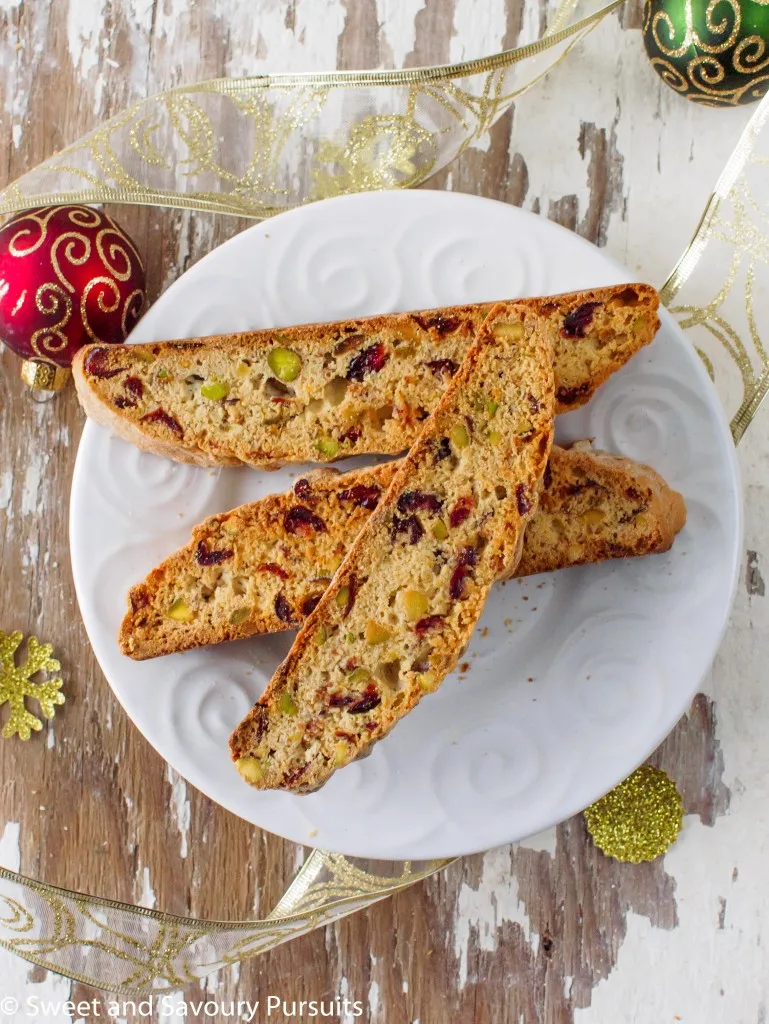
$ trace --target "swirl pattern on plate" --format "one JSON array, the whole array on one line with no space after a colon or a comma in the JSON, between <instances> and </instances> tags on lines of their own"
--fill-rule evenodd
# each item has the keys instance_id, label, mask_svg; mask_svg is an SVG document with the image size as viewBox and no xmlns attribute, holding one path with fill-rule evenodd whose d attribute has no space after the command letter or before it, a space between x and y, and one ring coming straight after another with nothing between
<instances>
[{"instance_id":1,"label":"swirl pattern on plate","mask_svg":"<svg viewBox=\"0 0 769 1024\"><path fill-rule=\"evenodd\" d=\"M640 612L606 610L591 614L564 639L554 638L555 651L542 688L542 699L546 701L554 721L567 731L578 730L583 742L602 755L631 745L657 722L665 702L665 688L670 679L668 670L652 647L657 627L653 618Z\"/></svg>"},{"instance_id":2,"label":"swirl pattern on plate","mask_svg":"<svg viewBox=\"0 0 769 1024\"><path fill-rule=\"evenodd\" d=\"M173 659L181 668L168 683L163 696L165 720L175 736L182 737L187 748L209 756L213 749L220 753L225 748L234 724L242 719L261 694L264 682L247 660L229 657L223 667L209 652L208 657L185 669L182 658ZM233 775L233 783L238 781Z\"/></svg>"},{"instance_id":3,"label":"swirl pattern on plate","mask_svg":"<svg viewBox=\"0 0 769 1024\"><path fill-rule=\"evenodd\" d=\"M344 232L333 232L321 235L296 229L286 244L274 248L273 257L266 272L270 282L272 316L278 324L344 319L359 315L361 309L384 313L397 307L399 294L403 291L402 275L407 269L400 266L391 247L372 248L364 243L366 236L365 226L350 223ZM323 295L324 315L316 313L318 295Z\"/></svg>"},{"instance_id":4,"label":"swirl pattern on plate","mask_svg":"<svg viewBox=\"0 0 769 1024\"><path fill-rule=\"evenodd\" d=\"M124 524L122 531L130 542L138 532L154 535L169 521L178 527L181 523L188 524L190 528L213 510L211 500L215 493L220 469L204 468L176 462L142 451L125 441L89 424L88 431L93 437L91 463L95 477L91 485L96 499L109 513L111 518L119 518Z\"/></svg>"}]
</instances>

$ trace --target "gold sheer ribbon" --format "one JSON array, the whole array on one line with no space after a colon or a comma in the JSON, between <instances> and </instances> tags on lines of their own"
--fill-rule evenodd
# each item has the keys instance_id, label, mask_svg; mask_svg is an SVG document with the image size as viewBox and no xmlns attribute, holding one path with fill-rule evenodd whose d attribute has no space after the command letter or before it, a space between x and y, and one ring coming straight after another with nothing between
<instances>
[{"instance_id":1,"label":"gold sheer ribbon","mask_svg":"<svg viewBox=\"0 0 769 1024\"><path fill-rule=\"evenodd\" d=\"M537 79L617 2L564 28L573 11L569 0L541 42L458 67L346 75L282 76L235 82L219 81L173 92L142 103L26 175L0 194L0 214L57 202L130 202L194 208L261 217L318 197L359 189L414 185L445 164L487 128L525 87ZM64 890L0 868L0 945L41 966L98 988L133 994L176 988L366 907L433 874L451 862L398 863L387 876L376 862L359 862L317 850L312 853L273 912L264 920L239 923L186 919ZM664 287L663 297L693 338L734 417L731 425L737 443L769 388L769 367L754 298L764 283L769 254L769 95L756 111L718 183L694 239ZM250 124L245 145L226 155L218 136L233 140ZM289 177L288 167L303 167L298 180ZM320 128L335 121L334 133Z\"/></svg>"},{"instance_id":2,"label":"gold sheer ribbon","mask_svg":"<svg viewBox=\"0 0 769 1024\"><path fill-rule=\"evenodd\" d=\"M515 99L550 70L586 33L624 0L562 0L542 38L493 56L453 65L401 70L265 76L214 80L173 89L135 104L19 178L0 193L0 215L57 203L124 203L167 206L263 218L307 202L348 192L417 185L446 165L490 127Z\"/></svg>"},{"instance_id":3,"label":"gold sheer ribbon","mask_svg":"<svg viewBox=\"0 0 769 1024\"><path fill-rule=\"evenodd\" d=\"M715 187L693 239L660 292L664 303L687 331L707 367L728 412L735 443L739 443L769 390L769 360L763 336L769 326L769 307L765 301L769 284L769 131L765 130L769 114L769 95L763 99L745 129Z\"/></svg>"}]
</instances>

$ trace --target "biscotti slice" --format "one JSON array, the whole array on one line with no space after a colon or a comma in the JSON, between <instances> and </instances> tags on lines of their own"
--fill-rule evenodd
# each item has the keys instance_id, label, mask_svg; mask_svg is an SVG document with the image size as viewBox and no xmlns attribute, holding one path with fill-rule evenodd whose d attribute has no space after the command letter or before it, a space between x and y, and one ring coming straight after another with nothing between
<instances>
[{"instance_id":1,"label":"biscotti slice","mask_svg":"<svg viewBox=\"0 0 769 1024\"><path fill-rule=\"evenodd\" d=\"M293 491L271 496L212 517L194 529L191 543L165 560L129 592L129 609L118 636L123 653L139 660L239 638L297 627L315 607L351 544L392 481L399 465L398 461L342 474L325 468L297 480ZM592 450L590 442L580 442L566 450L553 446L536 510L527 526L517 577L608 559L644 555L668 550L685 521L685 502L654 470L628 459ZM431 524L432 535L439 540L448 535L448 522L444 515Z\"/></svg>"},{"instance_id":2,"label":"biscotti slice","mask_svg":"<svg viewBox=\"0 0 769 1024\"><path fill-rule=\"evenodd\" d=\"M244 780L262 789L312 790L322 785L336 769L363 754L450 672L470 638L494 580L514 568L519 558L524 528L533 513L552 441L554 398L551 348L541 319L529 304L495 305L451 385L398 470L386 494L358 535L333 580L300 631L289 654L269 683L263 696L231 737L231 753ZM437 522L445 522L445 535L434 534Z\"/></svg>"},{"instance_id":3,"label":"biscotti slice","mask_svg":"<svg viewBox=\"0 0 769 1024\"><path fill-rule=\"evenodd\" d=\"M408 449L458 369L490 306L470 305L434 310L169 343L84 347L72 365L79 399L88 415L138 447L177 460L205 466L246 464L266 469L293 462L330 462L346 456L374 453L396 454ZM657 293L648 285L634 284L524 301L545 316L554 347L557 410L562 413L586 403L599 385L653 338L659 326Z\"/></svg>"},{"instance_id":4,"label":"biscotti slice","mask_svg":"<svg viewBox=\"0 0 769 1024\"><path fill-rule=\"evenodd\" d=\"M515 574L520 577L609 559L641 556L668 551L686 521L686 507L682 495L671 488L661 476L648 466L617 455L594 449L589 441L579 441L566 451L554 447L544 477L537 510L526 530L523 552Z\"/></svg>"}]
</instances>

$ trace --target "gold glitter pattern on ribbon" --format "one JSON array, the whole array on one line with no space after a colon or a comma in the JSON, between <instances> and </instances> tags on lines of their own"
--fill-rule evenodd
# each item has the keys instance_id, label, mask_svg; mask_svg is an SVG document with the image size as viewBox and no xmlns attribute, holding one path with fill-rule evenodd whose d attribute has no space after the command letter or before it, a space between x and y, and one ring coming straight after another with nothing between
<instances>
[{"instance_id":1,"label":"gold glitter pattern on ribbon","mask_svg":"<svg viewBox=\"0 0 769 1024\"><path fill-rule=\"evenodd\" d=\"M769 115L769 94L756 109L718 181L692 241L660 292L664 303L688 333L715 382L731 420L732 436L738 444L769 390L769 361L765 339L769 330L769 311L756 300L766 294L769 282L769 132L764 131Z\"/></svg>"},{"instance_id":2,"label":"gold glitter pattern on ribbon","mask_svg":"<svg viewBox=\"0 0 769 1024\"><path fill-rule=\"evenodd\" d=\"M496 55L454 65L387 71L281 74L214 80L177 88L134 104L25 174L0 193L0 215L42 205L106 202L169 206L257 218L267 217L310 201L354 191L415 186L454 159L463 149L482 136L521 94L557 64L576 43L623 0L562 0L543 38Z\"/></svg>"},{"instance_id":3,"label":"gold glitter pattern on ribbon","mask_svg":"<svg viewBox=\"0 0 769 1024\"><path fill-rule=\"evenodd\" d=\"M392 876L380 874L376 862L355 862L342 856L314 850L272 913L262 921L233 922L187 919L64 890L0 868L0 945L36 964L92 986L130 995L183 986L226 966L257 955L312 930L361 910L441 870L449 861L396 864Z\"/></svg>"},{"instance_id":4,"label":"gold glitter pattern on ribbon","mask_svg":"<svg viewBox=\"0 0 769 1024\"><path fill-rule=\"evenodd\" d=\"M636 864L654 859L664 853L676 839L682 827L683 805L675 785L664 771L647 764L639 768L623 782L584 811L584 815L588 830L595 844L605 854L618 860Z\"/></svg>"},{"instance_id":5,"label":"gold glitter pattern on ribbon","mask_svg":"<svg viewBox=\"0 0 769 1024\"><path fill-rule=\"evenodd\" d=\"M22 632L6 634L0 630L0 709L7 704L11 712L2 729L2 737L9 738L16 735L23 740L29 740L32 731L41 731L43 722L29 710L26 702L30 699L36 701L44 718L51 719L55 716L55 708L65 702L65 696L61 691L62 679L58 677L34 681L36 676L59 671L60 663L52 657L52 645L39 643L33 635L28 640L25 660L17 660L17 655L23 641Z\"/></svg>"}]
</instances>

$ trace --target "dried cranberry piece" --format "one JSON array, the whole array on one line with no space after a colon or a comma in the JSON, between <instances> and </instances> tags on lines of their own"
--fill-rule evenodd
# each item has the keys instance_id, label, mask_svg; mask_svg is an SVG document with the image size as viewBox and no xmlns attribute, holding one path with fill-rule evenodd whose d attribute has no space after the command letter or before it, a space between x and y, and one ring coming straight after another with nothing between
<instances>
[{"instance_id":1,"label":"dried cranberry piece","mask_svg":"<svg viewBox=\"0 0 769 1024\"><path fill-rule=\"evenodd\" d=\"M442 500L433 494L417 491L407 491L402 494L398 500L397 505L398 510L402 513L419 510L425 510L435 514L441 511L443 504Z\"/></svg>"},{"instance_id":2,"label":"dried cranberry piece","mask_svg":"<svg viewBox=\"0 0 769 1024\"><path fill-rule=\"evenodd\" d=\"M552 485L553 479L551 466L550 462L548 462L545 469L543 477L543 486L546 491L550 489Z\"/></svg>"},{"instance_id":3,"label":"dried cranberry piece","mask_svg":"<svg viewBox=\"0 0 769 1024\"><path fill-rule=\"evenodd\" d=\"M422 637L430 630L437 627L445 620L445 616L439 615L430 615L432 616L427 616L417 621L414 628L417 636Z\"/></svg>"},{"instance_id":4,"label":"dried cranberry piece","mask_svg":"<svg viewBox=\"0 0 769 1024\"><path fill-rule=\"evenodd\" d=\"M563 326L561 332L562 336L574 338L584 338L588 327L592 321L595 309L601 304L597 302L588 302L581 305L564 317Z\"/></svg>"},{"instance_id":5,"label":"dried cranberry piece","mask_svg":"<svg viewBox=\"0 0 769 1024\"><path fill-rule=\"evenodd\" d=\"M125 367L120 367L109 369L107 365L108 357L108 349L100 347L91 350L86 356L84 362L84 369L93 376L106 379L113 377L124 371Z\"/></svg>"},{"instance_id":6,"label":"dried cranberry piece","mask_svg":"<svg viewBox=\"0 0 769 1024\"><path fill-rule=\"evenodd\" d=\"M300 607L303 615L308 616L314 611L320 601L322 594L315 595L311 595L303 600Z\"/></svg>"},{"instance_id":7,"label":"dried cranberry piece","mask_svg":"<svg viewBox=\"0 0 769 1024\"><path fill-rule=\"evenodd\" d=\"M347 373L347 379L355 381L362 382L365 375L374 372L378 372L383 368L389 357L383 343L378 342L365 349L352 359L349 365Z\"/></svg>"},{"instance_id":8,"label":"dried cranberry piece","mask_svg":"<svg viewBox=\"0 0 769 1024\"><path fill-rule=\"evenodd\" d=\"M518 511L521 516L527 515L532 510L533 504L526 487L522 482L516 486L516 502Z\"/></svg>"},{"instance_id":9,"label":"dried cranberry piece","mask_svg":"<svg viewBox=\"0 0 769 1024\"><path fill-rule=\"evenodd\" d=\"M451 456L451 446L448 437L444 437L439 439L435 448L434 462L437 463Z\"/></svg>"},{"instance_id":10,"label":"dried cranberry piece","mask_svg":"<svg viewBox=\"0 0 769 1024\"><path fill-rule=\"evenodd\" d=\"M279 593L275 599L274 608L276 615L283 621L291 624L294 620L293 609L283 593Z\"/></svg>"},{"instance_id":11,"label":"dried cranberry piece","mask_svg":"<svg viewBox=\"0 0 769 1024\"><path fill-rule=\"evenodd\" d=\"M312 493L312 488L309 482L306 478L299 478L294 485L294 492L296 496L302 500L310 500Z\"/></svg>"},{"instance_id":12,"label":"dried cranberry piece","mask_svg":"<svg viewBox=\"0 0 769 1024\"><path fill-rule=\"evenodd\" d=\"M590 391L590 385L587 381L582 384L570 387L559 387L556 392L556 399L563 405L572 405Z\"/></svg>"},{"instance_id":13,"label":"dried cranberry piece","mask_svg":"<svg viewBox=\"0 0 769 1024\"><path fill-rule=\"evenodd\" d=\"M356 743L356 737L352 734L344 730L338 729L334 731L337 738L344 739L351 743Z\"/></svg>"},{"instance_id":14,"label":"dried cranberry piece","mask_svg":"<svg viewBox=\"0 0 769 1024\"><path fill-rule=\"evenodd\" d=\"M266 705L258 702L249 714L246 720L247 724L252 727L252 740L254 743L258 742L267 730L269 723L269 710Z\"/></svg>"},{"instance_id":15,"label":"dried cranberry piece","mask_svg":"<svg viewBox=\"0 0 769 1024\"><path fill-rule=\"evenodd\" d=\"M376 485L358 484L339 493L338 497L340 502L350 501L356 506L371 510L375 509L381 495L381 488Z\"/></svg>"},{"instance_id":16,"label":"dried cranberry piece","mask_svg":"<svg viewBox=\"0 0 769 1024\"><path fill-rule=\"evenodd\" d=\"M393 521L391 531L391 538L394 542L400 533L406 533L411 545L416 544L424 535L424 529L421 523L417 517L412 515L402 519L397 516L393 516Z\"/></svg>"},{"instance_id":17,"label":"dried cranberry piece","mask_svg":"<svg viewBox=\"0 0 769 1024\"><path fill-rule=\"evenodd\" d=\"M290 574L278 564L270 562L271 563L261 563L257 568L257 572L264 572L273 574L283 580L287 580Z\"/></svg>"},{"instance_id":18,"label":"dried cranberry piece","mask_svg":"<svg viewBox=\"0 0 769 1024\"><path fill-rule=\"evenodd\" d=\"M232 549L225 549L217 551L213 551L209 549L205 541L201 540L198 545L196 553L196 559L199 564L203 566L211 566L216 565L231 558L234 553Z\"/></svg>"},{"instance_id":19,"label":"dried cranberry piece","mask_svg":"<svg viewBox=\"0 0 769 1024\"><path fill-rule=\"evenodd\" d=\"M329 705L332 707L346 707L353 702L354 698L350 695L339 693L331 693L329 700Z\"/></svg>"},{"instance_id":20,"label":"dried cranberry piece","mask_svg":"<svg viewBox=\"0 0 769 1024\"><path fill-rule=\"evenodd\" d=\"M472 574L472 569L477 563L477 553L474 548L469 546L462 549L457 560L457 565L450 580L449 588L450 596L455 599L461 599L463 595L465 577Z\"/></svg>"},{"instance_id":21,"label":"dried cranberry piece","mask_svg":"<svg viewBox=\"0 0 769 1024\"><path fill-rule=\"evenodd\" d=\"M449 517L449 524L451 528L458 526L468 518L475 505L475 500L470 496L465 496L458 499L451 511Z\"/></svg>"},{"instance_id":22,"label":"dried cranberry piece","mask_svg":"<svg viewBox=\"0 0 769 1024\"><path fill-rule=\"evenodd\" d=\"M372 710L378 706L381 702L381 698L375 684L371 683L365 689L361 697L349 706L347 710L349 714L362 714Z\"/></svg>"},{"instance_id":23,"label":"dried cranberry piece","mask_svg":"<svg viewBox=\"0 0 769 1024\"><path fill-rule=\"evenodd\" d=\"M457 330L460 325L460 320L456 318L446 317L439 315L428 317L413 314L413 318L423 330L435 329L439 335L443 335Z\"/></svg>"},{"instance_id":24,"label":"dried cranberry piece","mask_svg":"<svg viewBox=\"0 0 769 1024\"><path fill-rule=\"evenodd\" d=\"M532 415L536 415L540 409L540 404L537 398L533 394L529 394L527 396L530 408Z\"/></svg>"},{"instance_id":25,"label":"dried cranberry piece","mask_svg":"<svg viewBox=\"0 0 769 1024\"><path fill-rule=\"evenodd\" d=\"M308 537L315 533L328 532L323 519L304 506L296 505L284 515L284 528L290 534L297 534Z\"/></svg>"},{"instance_id":26,"label":"dried cranberry piece","mask_svg":"<svg viewBox=\"0 0 769 1024\"><path fill-rule=\"evenodd\" d=\"M340 442L350 441L350 443L354 443L360 439L362 435L362 431L359 426L353 425L341 434L339 438Z\"/></svg>"},{"instance_id":27,"label":"dried cranberry piece","mask_svg":"<svg viewBox=\"0 0 769 1024\"><path fill-rule=\"evenodd\" d=\"M295 769L285 776L283 783L285 786L289 786L298 781L303 776L310 766L313 761L309 761Z\"/></svg>"},{"instance_id":28,"label":"dried cranberry piece","mask_svg":"<svg viewBox=\"0 0 769 1024\"><path fill-rule=\"evenodd\" d=\"M117 408L124 409L137 407L137 402L130 399L124 396L119 395L114 399L114 403Z\"/></svg>"},{"instance_id":29,"label":"dried cranberry piece","mask_svg":"<svg viewBox=\"0 0 769 1024\"><path fill-rule=\"evenodd\" d=\"M144 392L144 386L141 380L137 377L133 376L129 376L123 381L123 388L140 400L143 396Z\"/></svg>"},{"instance_id":30,"label":"dried cranberry piece","mask_svg":"<svg viewBox=\"0 0 769 1024\"><path fill-rule=\"evenodd\" d=\"M343 613L343 618L347 617L352 609L357 595L358 587L358 583L356 575L351 573L347 585L348 595L346 604Z\"/></svg>"},{"instance_id":31,"label":"dried cranberry piece","mask_svg":"<svg viewBox=\"0 0 769 1024\"><path fill-rule=\"evenodd\" d=\"M289 405L293 404L294 399L290 398L280 397L271 397L270 401L277 404L285 405Z\"/></svg>"},{"instance_id":32,"label":"dried cranberry piece","mask_svg":"<svg viewBox=\"0 0 769 1024\"><path fill-rule=\"evenodd\" d=\"M625 489L625 494L630 500L635 501L641 501L641 495L639 491L634 487L631 486Z\"/></svg>"},{"instance_id":33,"label":"dried cranberry piece","mask_svg":"<svg viewBox=\"0 0 769 1024\"><path fill-rule=\"evenodd\" d=\"M141 422L153 423L154 422L161 423L174 433L181 437L183 436L183 429L176 419L165 411L162 407L158 407L157 409L141 417Z\"/></svg>"},{"instance_id":34,"label":"dried cranberry piece","mask_svg":"<svg viewBox=\"0 0 769 1024\"><path fill-rule=\"evenodd\" d=\"M459 368L455 361L447 358L428 361L423 365L428 367L436 377L447 378L452 378Z\"/></svg>"},{"instance_id":35,"label":"dried cranberry piece","mask_svg":"<svg viewBox=\"0 0 769 1024\"><path fill-rule=\"evenodd\" d=\"M150 604L150 600L149 593L146 587L142 586L133 589L130 593L130 601L132 610L134 613L146 607Z\"/></svg>"}]
</instances>

